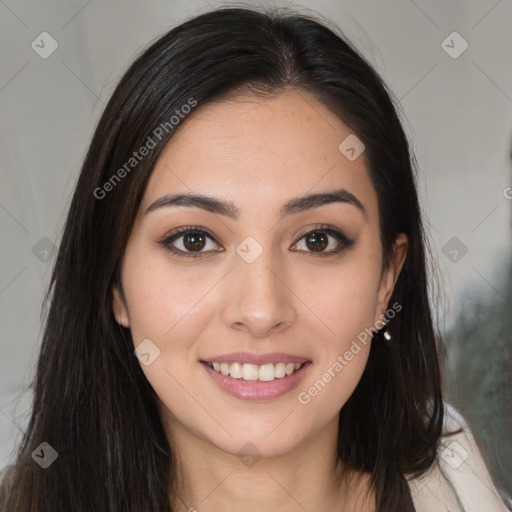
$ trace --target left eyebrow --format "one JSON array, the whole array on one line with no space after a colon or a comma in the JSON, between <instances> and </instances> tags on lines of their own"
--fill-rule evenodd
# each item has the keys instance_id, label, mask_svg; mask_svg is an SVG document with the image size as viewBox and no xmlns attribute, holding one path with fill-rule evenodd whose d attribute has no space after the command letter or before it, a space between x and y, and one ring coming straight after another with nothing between
<instances>
[{"instance_id":1,"label":"left eyebrow","mask_svg":"<svg viewBox=\"0 0 512 512\"><path fill-rule=\"evenodd\" d=\"M171 195L167 194L153 202L145 211L145 215L157 209L164 207L172 207L183 206L196 207L214 213L226 216L234 220L238 220L241 210L232 202L215 197L197 194L177 194ZM347 203L354 206L362 212L365 218L367 213L365 208L356 196L344 189L340 189L329 192L313 194L291 199L283 205L280 211L280 218L293 214L299 213L325 205L333 203Z\"/></svg>"}]
</instances>

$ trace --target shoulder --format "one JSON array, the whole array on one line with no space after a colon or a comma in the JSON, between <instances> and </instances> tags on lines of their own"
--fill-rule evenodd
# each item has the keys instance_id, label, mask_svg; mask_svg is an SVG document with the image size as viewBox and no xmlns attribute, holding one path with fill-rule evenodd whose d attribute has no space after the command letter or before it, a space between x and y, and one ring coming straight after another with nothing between
<instances>
[{"instance_id":1,"label":"shoulder","mask_svg":"<svg viewBox=\"0 0 512 512\"><path fill-rule=\"evenodd\" d=\"M445 402L445 416L443 432L438 452L437 460L428 472L420 478L408 481L417 512L437 512L441 510L473 512L509 512L495 487L472 434L463 417L449 404Z\"/></svg>"}]
</instances>

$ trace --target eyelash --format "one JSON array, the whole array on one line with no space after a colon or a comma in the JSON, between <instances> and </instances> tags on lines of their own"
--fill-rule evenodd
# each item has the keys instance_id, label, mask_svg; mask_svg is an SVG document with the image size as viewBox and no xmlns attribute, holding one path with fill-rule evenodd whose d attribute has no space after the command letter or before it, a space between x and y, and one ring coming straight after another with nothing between
<instances>
[{"instance_id":1,"label":"eyelash","mask_svg":"<svg viewBox=\"0 0 512 512\"><path fill-rule=\"evenodd\" d=\"M305 231L298 235L298 239L294 246L305 237L310 234L319 232L327 234L331 236L340 244L340 248L327 252L304 251L309 255L314 257L318 256L323 257L332 256L338 254L351 247L355 244L355 240L349 238L342 232L332 226L323 224L324 225L318 225ZM171 243L189 233L200 233L206 236L214 242L217 243L214 237L204 228L200 226L185 226L177 229L170 233L166 238L159 242L165 249L180 257L190 257L195 258L204 256L204 252L193 253L175 249L171 245Z\"/></svg>"}]
</instances>

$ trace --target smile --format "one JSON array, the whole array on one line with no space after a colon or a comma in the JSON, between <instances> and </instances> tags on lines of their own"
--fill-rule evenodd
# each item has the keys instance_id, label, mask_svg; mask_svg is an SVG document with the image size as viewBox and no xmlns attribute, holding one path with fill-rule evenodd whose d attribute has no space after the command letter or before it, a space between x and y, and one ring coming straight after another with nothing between
<instances>
[{"instance_id":1,"label":"smile","mask_svg":"<svg viewBox=\"0 0 512 512\"><path fill-rule=\"evenodd\" d=\"M290 375L301 368L302 364L289 362L287 363L283 362L275 364L270 363L259 366L255 364L234 362L235 363L226 363L212 362L207 364L217 372L235 379L242 379L245 381L254 381L269 382Z\"/></svg>"},{"instance_id":2,"label":"smile","mask_svg":"<svg viewBox=\"0 0 512 512\"><path fill-rule=\"evenodd\" d=\"M267 363L261 364L234 362L229 363L219 362L200 361L201 365L215 384L223 391L238 399L257 401L264 401L278 398L288 393L299 385L306 375L312 365L311 361L300 363L287 362Z\"/></svg>"}]
</instances>

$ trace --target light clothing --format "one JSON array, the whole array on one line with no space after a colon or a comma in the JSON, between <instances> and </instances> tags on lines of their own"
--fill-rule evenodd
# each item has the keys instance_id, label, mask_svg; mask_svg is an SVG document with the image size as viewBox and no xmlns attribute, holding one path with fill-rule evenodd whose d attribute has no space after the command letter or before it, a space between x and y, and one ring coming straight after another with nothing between
<instances>
[{"instance_id":1,"label":"light clothing","mask_svg":"<svg viewBox=\"0 0 512 512\"><path fill-rule=\"evenodd\" d=\"M452 406L445 402L445 414L444 429L450 432L464 429L461 433L450 436L443 436L440 446L438 460L424 476L415 480L408 480L415 507L417 512L508 512L509 510L501 498L492 481L489 473L474 439L464 419Z\"/></svg>"}]
</instances>

